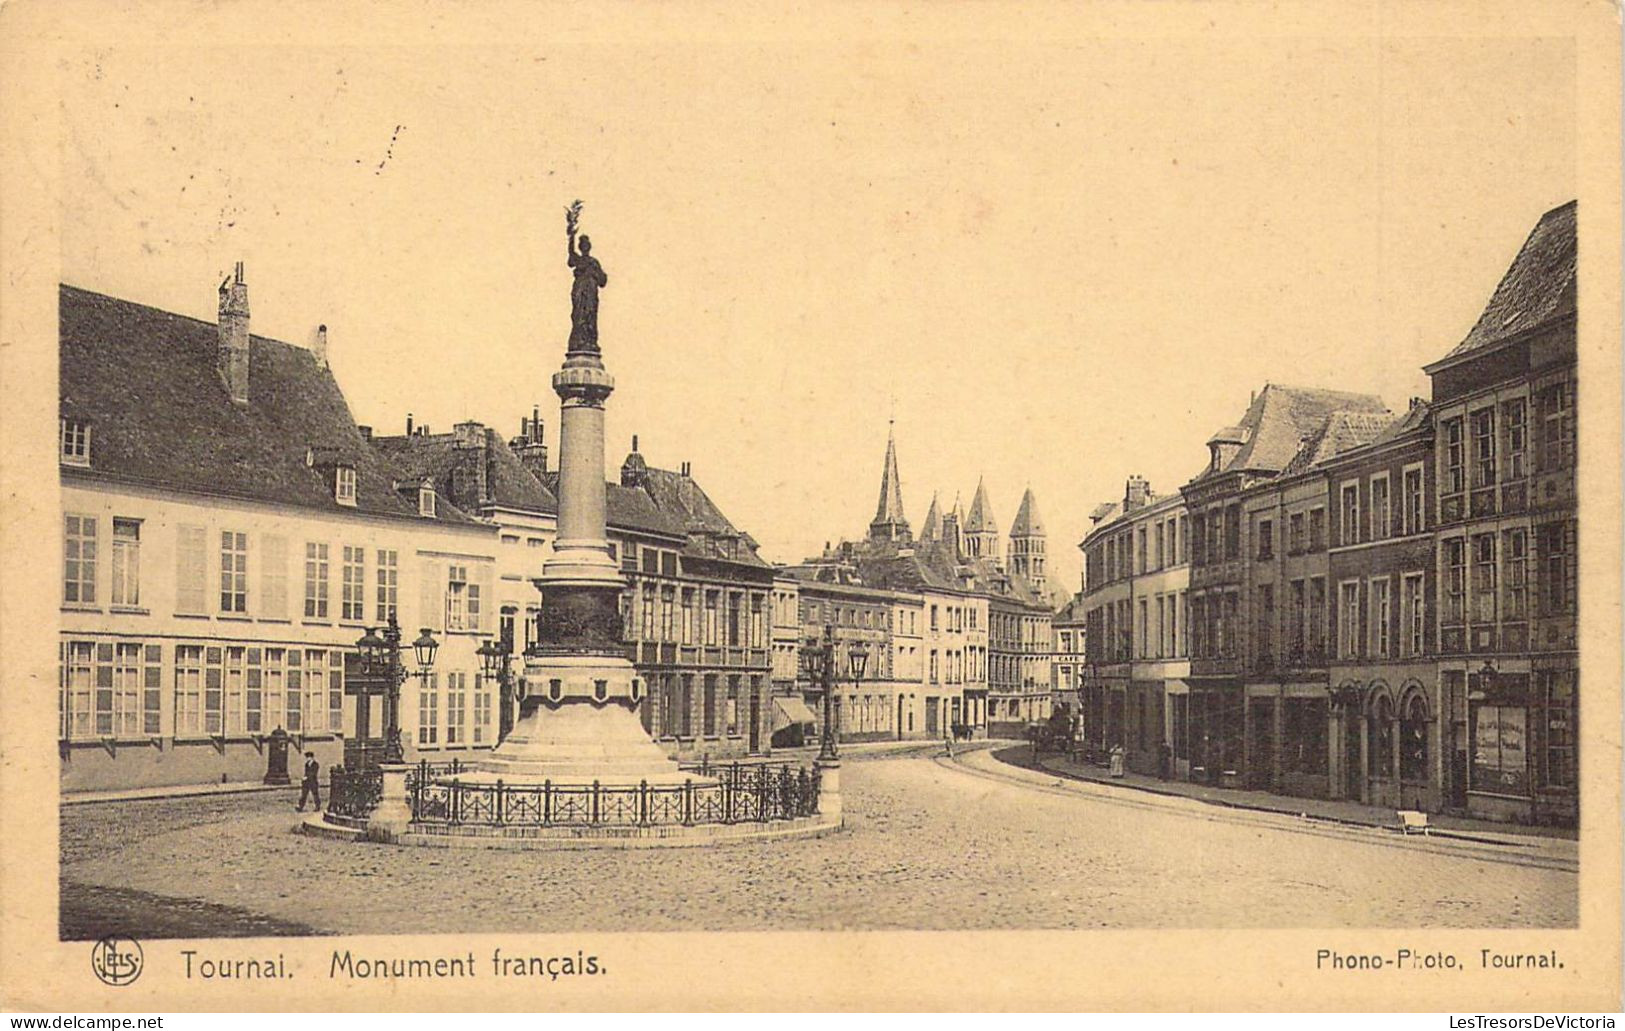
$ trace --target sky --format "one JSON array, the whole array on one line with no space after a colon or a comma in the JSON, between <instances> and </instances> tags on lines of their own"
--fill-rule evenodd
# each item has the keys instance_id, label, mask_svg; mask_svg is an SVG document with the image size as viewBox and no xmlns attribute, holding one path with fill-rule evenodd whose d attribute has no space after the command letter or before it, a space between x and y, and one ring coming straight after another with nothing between
<instances>
[{"instance_id":1,"label":"sky","mask_svg":"<svg viewBox=\"0 0 1625 1031\"><path fill-rule=\"evenodd\" d=\"M62 280L212 321L218 284L236 260L245 262L255 333L306 345L327 323L332 367L360 423L400 433L408 412L437 431L472 417L513 436L535 403L556 446L557 404L548 387L570 329L562 208L576 198L610 282L601 295L601 347L619 387L607 406L608 469L617 468L635 433L652 465L689 463L702 486L773 561L797 561L829 541L861 535L874 512L889 421L894 419L904 503L917 528L934 493L968 504L980 477L1005 527L1030 485L1048 526L1052 579L1075 589L1088 512L1139 473L1160 493L1178 489L1207 459L1203 442L1267 382L1377 392L1397 411L1429 389L1420 368L1461 340L1539 214L1575 196L1574 51L1565 40L1231 36L1212 39L1048 35L1039 27L971 41L834 31L818 39L642 37L472 47L108 47L62 59Z\"/></svg>"}]
</instances>

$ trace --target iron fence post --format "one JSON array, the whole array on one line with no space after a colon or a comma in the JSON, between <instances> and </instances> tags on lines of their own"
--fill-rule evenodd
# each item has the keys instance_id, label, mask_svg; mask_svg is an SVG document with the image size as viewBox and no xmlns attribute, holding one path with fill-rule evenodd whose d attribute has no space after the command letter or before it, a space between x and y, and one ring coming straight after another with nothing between
<instances>
[{"instance_id":1,"label":"iron fence post","mask_svg":"<svg viewBox=\"0 0 1625 1031\"><path fill-rule=\"evenodd\" d=\"M597 826L600 822L600 783L596 778L592 784L590 800L590 825Z\"/></svg>"},{"instance_id":2,"label":"iron fence post","mask_svg":"<svg viewBox=\"0 0 1625 1031\"><path fill-rule=\"evenodd\" d=\"M649 789L647 780L640 780L639 792L639 823L646 827L649 823Z\"/></svg>"},{"instance_id":3,"label":"iron fence post","mask_svg":"<svg viewBox=\"0 0 1625 1031\"><path fill-rule=\"evenodd\" d=\"M503 781L499 778L495 785L495 796L493 812L495 824L500 826L505 822L504 789Z\"/></svg>"},{"instance_id":4,"label":"iron fence post","mask_svg":"<svg viewBox=\"0 0 1625 1031\"><path fill-rule=\"evenodd\" d=\"M683 786L682 821L685 826L691 826L693 822L693 784L691 779L685 779Z\"/></svg>"},{"instance_id":5,"label":"iron fence post","mask_svg":"<svg viewBox=\"0 0 1625 1031\"><path fill-rule=\"evenodd\" d=\"M543 826L549 826L552 821L552 796L551 783L550 779L545 779L543 789L543 803L542 822Z\"/></svg>"}]
</instances>

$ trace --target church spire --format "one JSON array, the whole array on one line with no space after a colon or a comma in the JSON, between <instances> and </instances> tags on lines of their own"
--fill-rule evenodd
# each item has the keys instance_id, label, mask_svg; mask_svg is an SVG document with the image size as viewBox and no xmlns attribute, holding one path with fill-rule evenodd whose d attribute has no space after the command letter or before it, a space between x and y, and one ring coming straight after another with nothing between
<instances>
[{"instance_id":1,"label":"church spire","mask_svg":"<svg viewBox=\"0 0 1625 1031\"><path fill-rule=\"evenodd\" d=\"M870 524L869 535L872 540L908 541L911 537L909 525L904 514L896 455L894 425L894 420L888 431L888 439L879 498L875 518Z\"/></svg>"}]
</instances>

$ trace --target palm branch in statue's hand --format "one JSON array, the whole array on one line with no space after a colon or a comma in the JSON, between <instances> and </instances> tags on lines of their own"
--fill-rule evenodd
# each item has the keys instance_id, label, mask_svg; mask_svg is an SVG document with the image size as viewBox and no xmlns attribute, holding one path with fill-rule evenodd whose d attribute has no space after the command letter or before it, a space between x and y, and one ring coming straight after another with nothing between
<instances>
[{"instance_id":1,"label":"palm branch in statue's hand","mask_svg":"<svg viewBox=\"0 0 1625 1031\"><path fill-rule=\"evenodd\" d=\"M577 199L566 209L567 233L571 236L576 235L578 227L580 214L583 206L581 200Z\"/></svg>"}]
</instances>

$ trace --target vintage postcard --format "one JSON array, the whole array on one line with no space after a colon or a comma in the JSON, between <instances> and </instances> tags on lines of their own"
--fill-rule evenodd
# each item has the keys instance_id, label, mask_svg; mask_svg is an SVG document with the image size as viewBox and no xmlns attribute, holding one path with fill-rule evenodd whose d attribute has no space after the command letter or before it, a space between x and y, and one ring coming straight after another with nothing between
<instances>
[{"instance_id":1,"label":"vintage postcard","mask_svg":"<svg viewBox=\"0 0 1625 1031\"><path fill-rule=\"evenodd\" d=\"M0 1005L12 1010L768 1009L1613 1011L1620 1006L1620 55L1615 3L818 3L777 11L698 5L19 2L0 7L3 464Z\"/></svg>"}]
</instances>

